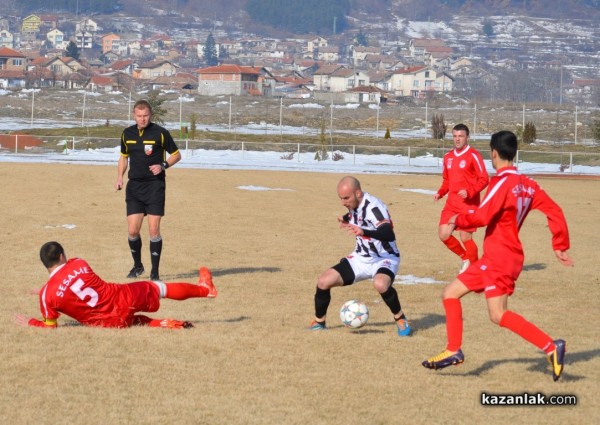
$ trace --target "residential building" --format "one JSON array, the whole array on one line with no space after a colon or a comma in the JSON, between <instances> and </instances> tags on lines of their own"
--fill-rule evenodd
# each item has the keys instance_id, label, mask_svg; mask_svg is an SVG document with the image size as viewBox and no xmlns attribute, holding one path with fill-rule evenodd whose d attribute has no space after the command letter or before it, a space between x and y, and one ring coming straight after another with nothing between
<instances>
[{"instance_id":1,"label":"residential building","mask_svg":"<svg viewBox=\"0 0 600 425\"><path fill-rule=\"evenodd\" d=\"M85 31L78 31L75 35L75 39L74 41L77 47L81 50L87 49L91 49L93 45L93 35L91 32Z\"/></svg>"},{"instance_id":2,"label":"residential building","mask_svg":"<svg viewBox=\"0 0 600 425\"><path fill-rule=\"evenodd\" d=\"M313 74L313 83L315 87L315 90L322 91L331 91L331 77L333 73L339 69L343 69L342 65L336 64L332 64L330 65L323 65L318 68Z\"/></svg>"},{"instance_id":3,"label":"residential building","mask_svg":"<svg viewBox=\"0 0 600 425\"><path fill-rule=\"evenodd\" d=\"M25 74L23 70L10 70L0 69L0 88L6 89L9 88L22 88L26 86L26 81Z\"/></svg>"},{"instance_id":4,"label":"residential building","mask_svg":"<svg viewBox=\"0 0 600 425\"><path fill-rule=\"evenodd\" d=\"M420 98L424 98L428 92L444 92L452 90L453 79L447 73L438 73L430 67L424 66L414 66L394 71L390 78L390 91L397 96L408 96Z\"/></svg>"},{"instance_id":5,"label":"residential building","mask_svg":"<svg viewBox=\"0 0 600 425\"><path fill-rule=\"evenodd\" d=\"M39 31L41 23L41 18L37 15L33 14L28 16L23 19L21 28L21 32L24 37L29 37L33 36L35 39L35 36Z\"/></svg>"},{"instance_id":6,"label":"residential building","mask_svg":"<svg viewBox=\"0 0 600 425\"><path fill-rule=\"evenodd\" d=\"M68 42L65 38L63 32L56 28L49 31L46 35L47 41L51 44L53 48L63 50L67 48Z\"/></svg>"},{"instance_id":7,"label":"residential building","mask_svg":"<svg viewBox=\"0 0 600 425\"><path fill-rule=\"evenodd\" d=\"M102 53L103 55L111 51L119 51L120 42L122 37L114 33L110 33L101 37Z\"/></svg>"},{"instance_id":8,"label":"residential building","mask_svg":"<svg viewBox=\"0 0 600 425\"><path fill-rule=\"evenodd\" d=\"M0 47L0 70L22 71L26 70L27 62L27 57L23 54L15 50L5 47Z\"/></svg>"},{"instance_id":9,"label":"residential building","mask_svg":"<svg viewBox=\"0 0 600 425\"><path fill-rule=\"evenodd\" d=\"M9 31L5 29L1 29L3 30L0 30L0 47L14 48L14 38L13 34Z\"/></svg>"},{"instance_id":10,"label":"residential building","mask_svg":"<svg viewBox=\"0 0 600 425\"><path fill-rule=\"evenodd\" d=\"M49 31L58 27L59 17L56 15L40 15L40 31Z\"/></svg>"},{"instance_id":11,"label":"residential building","mask_svg":"<svg viewBox=\"0 0 600 425\"><path fill-rule=\"evenodd\" d=\"M165 60L155 60L148 62L144 63L138 66L138 68L133 71L134 78L139 79L153 79L157 77L164 76L171 76L176 74L179 67L169 61Z\"/></svg>"},{"instance_id":12,"label":"residential building","mask_svg":"<svg viewBox=\"0 0 600 425\"><path fill-rule=\"evenodd\" d=\"M434 51L436 54L440 53L450 54L452 53L452 49L446 46L444 40L437 38L414 38L409 41L408 51L411 57L420 62L425 63L427 54L431 55Z\"/></svg>"},{"instance_id":13,"label":"residential building","mask_svg":"<svg viewBox=\"0 0 600 425\"><path fill-rule=\"evenodd\" d=\"M337 63L340 59L339 48L336 46L321 47L317 51L317 59L329 63Z\"/></svg>"},{"instance_id":14,"label":"residential building","mask_svg":"<svg viewBox=\"0 0 600 425\"><path fill-rule=\"evenodd\" d=\"M370 85L370 80L369 76L366 72L345 68L341 68L331 73L329 81L329 92L343 92L357 87Z\"/></svg>"},{"instance_id":15,"label":"residential building","mask_svg":"<svg viewBox=\"0 0 600 425\"><path fill-rule=\"evenodd\" d=\"M380 48L376 47L361 46L357 46L352 49L352 60L354 65L356 66L360 65L364 62L368 55L380 55L381 53Z\"/></svg>"},{"instance_id":16,"label":"residential building","mask_svg":"<svg viewBox=\"0 0 600 425\"><path fill-rule=\"evenodd\" d=\"M261 70L253 67L230 64L216 66L203 68L198 70L198 94L203 95L215 96L218 95L263 95L262 85L259 81L261 76Z\"/></svg>"},{"instance_id":17,"label":"residential building","mask_svg":"<svg viewBox=\"0 0 600 425\"><path fill-rule=\"evenodd\" d=\"M75 26L75 32L78 33L94 33L98 32L98 23L95 21L89 18L84 18L76 23Z\"/></svg>"}]
</instances>

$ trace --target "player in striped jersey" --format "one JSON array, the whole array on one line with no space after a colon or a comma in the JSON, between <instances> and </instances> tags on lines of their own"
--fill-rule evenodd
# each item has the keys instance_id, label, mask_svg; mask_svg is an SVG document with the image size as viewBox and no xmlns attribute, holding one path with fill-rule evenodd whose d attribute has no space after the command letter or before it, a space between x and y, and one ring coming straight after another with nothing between
<instances>
[{"instance_id":1,"label":"player in striped jersey","mask_svg":"<svg viewBox=\"0 0 600 425\"><path fill-rule=\"evenodd\" d=\"M462 363L465 355L461 352L463 325L461 298L470 292L485 293L489 316L492 322L510 330L545 352L552 367L553 379L558 380L563 370L566 342L560 339L554 340L533 324L507 307L508 298L514 291L515 283L523 267L524 255L518 232L529 212L534 209L541 211L547 218L549 228L552 234L552 247L559 262L565 266L573 266L573 261L567 252L570 246L567 223L561 209L534 180L519 174L513 164L517 149L517 138L511 131L501 131L493 135L490 142L492 162L497 174L492 179L485 197L478 209L471 214L459 214L449 218L450 227L487 227L483 245L483 256L444 288L442 297L446 316L447 346L445 351L424 361L422 365L427 368L438 369Z\"/></svg>"},{"instance_id":2,"label":"player in striped jersey","mask_svg":"<svg viewBox=\"0 0 600 425\"><path fill-rule=\"evenodd\" d=\"M331 299L330 291L332 287L350 285L361 280L372 279L375 288L391 311L397 324L397 332L399 336L408 336L412 333L410 326L401 308L397 292L392 285L400 265L400 253L397 246L391 218L386 205L373 195L362 191L360 182L352 176L346 176L339 181L337 192L342 204L349 212L338 218L339 227L355 237L356 243L354 251L343 259L336 265L324 272L318 279L314 298L315 306L315 317L310 326L311 330L326 330L326 315Z\"/></svg>"},{"instance_id":3,"label":"player in striped jersey","mask_svg":"<svg viewBox=\"0 0 600 425\"><path fill-rule=\"evenodd\" d=\"M455 237L447 223L449 218L456 214L469 212L477 208L480 202L480 192L487 186L489 179L481 154L474 148L469 145L469 128L463 124L458 124L452 129L453 140L455 148L443 156L443 183L434 196L434 201L441 200L447 193L448 197L440 216L438 234L440 239L448 249L460 257L462 261L461 272L478 259L478 248L472 237L475 228L458 228L460 241Z\"/></svg>"}]
</instances>

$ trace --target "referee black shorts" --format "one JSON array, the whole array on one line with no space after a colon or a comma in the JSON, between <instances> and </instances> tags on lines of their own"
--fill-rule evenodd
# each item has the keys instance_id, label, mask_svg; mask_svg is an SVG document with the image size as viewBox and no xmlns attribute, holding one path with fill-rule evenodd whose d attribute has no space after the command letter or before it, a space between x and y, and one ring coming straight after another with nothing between
<instances>
[{"instance_id":1,"label":"referee black shorts","mask_svg":"<svg viewBox=\"0 0 600 425\"><path fill-rule=\"evenodd\" d=\"M129 180L126 187L126 205L127 215L138 214L164 216L165 204L166 181L158 179L146 181Z\"/></svg>"}]
</instances>

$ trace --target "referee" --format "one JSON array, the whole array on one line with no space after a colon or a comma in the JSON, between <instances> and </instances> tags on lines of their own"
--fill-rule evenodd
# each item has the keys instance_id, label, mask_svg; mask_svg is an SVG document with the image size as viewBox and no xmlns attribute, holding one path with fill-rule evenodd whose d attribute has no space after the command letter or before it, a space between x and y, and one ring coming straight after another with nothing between
<instances>
[{"instance_id":1,"label":"referee","mask_svg":"<svg viewBox=\"0 0 600 425\"><path fill-rule=\"evenodd\" d=\"M166 185L165 178L165 170L180 161L181 155L169 131L158 125L151 122L152 110L150 103L145 100L139 100L134 104L133 113L136 124L129 127L124 130L121 137L121 155L118 162L118 174L115 186L115 190L121 190L123 186L123 177L129 165L128 181L126 189L126 206L128 229L128 241L134 264L126 278L136 278L143 274L145 270L141 260L142 241L140 236L140 232L144 217L148 216L151 262L150 280L160 280L159 273L159 267L162 248L162 238L160 232L160 226L161 218L164 214Z\"/></svg>"}]
</instances>

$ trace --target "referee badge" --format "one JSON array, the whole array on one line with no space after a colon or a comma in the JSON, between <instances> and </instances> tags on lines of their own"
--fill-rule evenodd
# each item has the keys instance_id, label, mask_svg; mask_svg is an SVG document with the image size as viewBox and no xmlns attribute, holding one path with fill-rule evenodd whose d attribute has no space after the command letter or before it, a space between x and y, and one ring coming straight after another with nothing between
<instances>
[{"instance_id":1,"label":"referee badge","mask_svg":"<svg viewBox=\"0 0 600 425\"><path fill-rule=\"evenodd\" d=\"M144 148L145 154L149 156L152 154L153 150L153 146L151 145L145 145Z\"/></svg>"}]
</instances>

